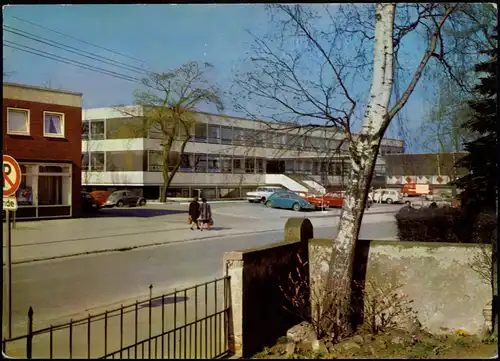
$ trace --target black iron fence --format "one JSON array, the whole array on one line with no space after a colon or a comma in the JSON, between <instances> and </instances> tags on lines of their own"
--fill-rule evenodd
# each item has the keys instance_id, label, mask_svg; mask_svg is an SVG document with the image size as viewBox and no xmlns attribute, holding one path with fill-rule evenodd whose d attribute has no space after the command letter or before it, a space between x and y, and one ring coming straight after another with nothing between
<instances>
[{"instance_id":1,"label":"black iron fence","mask_svg":"<svg viewBox=\"0 0 500 361\"><path fill-rule=\"evenodd\" d=\"M27 322L27 334L2 341L2 347L5 354L12 357L33 358L102 358L106 359L117 358L123 359L152 358L166 359L187 358L221 358L229 355L228 337L230 324L229 277L225 277L156 297L152 296L154 286L150 285L150 295L148 299L93 315L66 323L35 330L35 313L30 306Z\"/></svg>"}]
</instances>

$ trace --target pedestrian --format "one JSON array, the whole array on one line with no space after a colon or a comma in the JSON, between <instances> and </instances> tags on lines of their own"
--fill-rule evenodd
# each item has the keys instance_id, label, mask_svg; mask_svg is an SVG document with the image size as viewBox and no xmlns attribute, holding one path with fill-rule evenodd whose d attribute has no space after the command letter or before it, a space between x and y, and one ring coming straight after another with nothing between
<instances>
[{"instance_id":1,"label":"pedestrian","mask_svg":"<svg viewBox=\"0 0 500 361\"><path fill-rule=\"evenodd\" d=\"M385 193L385 191L381 189L379 190L381 190L380 195L378 202L378 203L382 204L380 203L383 203L383 197Z\"/></svg>"},{"instance_id":2,"label":"pedestrian","mask_svg":"<svg viewBox=\"0 0 500 361\"><path fill-rule=\"evenodd\" d=\"M196 224L197 230L201 230L200 226L199 225L200 209L200 205L197 200L197 197L190 202L188 214L189 214L188 218L188 222L191 226L190 229L194 231L194 227Z\"/></svg>"},{"instance_id":3,"label":"pedestrian","mask_svg":"<svg viewBox=\"0 0 500 361\"><path fill-rule=\"evenodd\" d=\"M207 229L210 230L213 223L211 209L210 205L208 204L206 199L202 197L202 203L200 209L200 221L203 229L203 225L206 225Z\"/></svg>"}]
</instances>

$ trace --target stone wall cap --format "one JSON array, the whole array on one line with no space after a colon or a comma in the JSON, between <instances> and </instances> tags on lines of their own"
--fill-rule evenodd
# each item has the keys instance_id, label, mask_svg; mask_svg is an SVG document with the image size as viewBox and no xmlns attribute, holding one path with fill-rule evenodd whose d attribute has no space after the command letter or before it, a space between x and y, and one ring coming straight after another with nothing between
<instances>
[{"instance_id":1,"label":"stone wall cap","mask_svg":"<svg viewBox=\"0 0 500 361\"><path fill-rule=\"evenodd\" d=\"M332 245L332 244L334 240L330 238L313 238L309 240L309 244L316 245Z\"/></svg>"},{"instance_id":2,"label":"stone wall cap","mask_svg":"<svg viewBox=\"0 0 500 361\"><path fill-rule=\"evenodd\" d=\"M253 248L237 251L225 252L223 258L228 261L231 260L243 260L244 257L255 253L278 248L281 247L286 247L295 245L300 243L299 241L283 242L284 241L265 246Z\"/></svg>"},{"instance_id":3,"label":"stone wall cap","mask_svg":"<svg viewBox=\"0 0 500 361\"><path fill-rule=\"evenodd\" d=\"M244 251L232 251L230 252L225 252L223 257L225 261L234 260L242 260Z\"/></svg>"},{"instance_id":4,"label":"stone wall cap","mask_svg":"<svg viewBox=\"0 0 500 361\"><path fill-rule=\"evenodd\" d=\"M283 241L275 243L265 246L248 249L241 251L242 255L244 256L252 254L259 252L261 252L282 247L286 247L298 244L301 242L299 241Z\"/></svg>"},{"instance_id":5,"label":"stone wall cap","mask_svg":"<svg viewBox=\"0 0 500 361\"><path fill-rule=\"evenodd\" d=\"M445 247L455 247L472 248L476 248L479 246L491 247L491 244L475 243L462 243L440 242L415 242L387 240L371 240L370 243L374 246L388 246L409 248L416 247L436 248Z\"/></svg>"}]
</instances>

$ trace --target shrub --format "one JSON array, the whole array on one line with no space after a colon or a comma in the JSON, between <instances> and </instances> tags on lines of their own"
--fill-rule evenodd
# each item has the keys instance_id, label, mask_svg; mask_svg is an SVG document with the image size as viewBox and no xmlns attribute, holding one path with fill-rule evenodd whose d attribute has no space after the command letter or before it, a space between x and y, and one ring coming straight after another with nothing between
<instances>
[{"instance_id":1,"label":"shrub","mask_svg":"<svg viewBox=\"0 0 500 361\"><path fill-rule=\"evenodd\" d=\"M434 208L424 208L416 209L409 207L403 207L396 215L399 239L402 241L421 242L445 242L468 243L492 243L496 234L496 216L488 213L481 213L474 217L470 217L460 209L450 207Z\"/></svg>"}]
</instances>

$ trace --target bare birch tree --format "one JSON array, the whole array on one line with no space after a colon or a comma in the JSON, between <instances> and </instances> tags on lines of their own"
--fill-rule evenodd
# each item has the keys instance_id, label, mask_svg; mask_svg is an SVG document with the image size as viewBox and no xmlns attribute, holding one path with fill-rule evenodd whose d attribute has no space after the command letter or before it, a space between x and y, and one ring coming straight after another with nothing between
<instances>
[{"instance_id":1,"label":"bare birch tree","mask_svg":"<svg viewBox=\"0 0 500 361\"><path fill-rule=\"evenodd\" d=\"M444 25L457 8L456 4L430 4L400 5L398 13L394 3L382 3L374 5L359 5L349 6L333 15L327 5L325 11L330 20L330 27L327 31L316 28L320 20L308 7L297 5L290 6L278 5L272 7L280 16L282 28L277 43L282 44L291 38L296 50L287 53L281 48L273 49L267 40L257 39L252 59L259 72L242 74L235 82L250 98L263 101L264 105L259 104L259 109L271 111L273 119L285 118L300 122L316 122L307 126L341 128L349 145L350 168L338 234L332 242L333 249L326 286L328 292L335 293L334 297L325 298L326 302L335 301L336 316L329 326L331 339L337 339L352 331L350 308L352 292L351 286L356 245L373 172L382 137L396 114L404 107L431 59L436 59L442 63L446 61L441 33ZM418 28L422 28L427 45L402 94L391 103L395 72L395 61L405 36ZM367 103L363 98L367 92L355 94L348 85L354 81L362 82L371 73L371 85ZM297 70L301 57L317 55L318 69L305 69L300 75ZM355 135L352 129L356 116L362 117L360 132ZM373 59L363 49L373 40ZM365 103L364 114L357 113L359 105ZM343 16L344 24L339 24L339 18ZM281 115L275 115L280 109L284 110ZM332 309L331 305L325 305L324 309ZM314 80L318 72L320 80Z\"/></svg>"},{"instance_id":2,"label":"bare birch tree","mask_svg":"<svg viewBox=\"0 0 500 361\"><path fill-rule=\"evenodd\" d=\"M207 79L207 73L214 67L208 63L189 62L174 70L164 73L151 73L141 81L147 89L134 92L135 102L139 107L136 112L121 110L128 115L143 118L143 126L137 130L147 136L152 133L160 141L162 156L162 175L163 183L160 196L160 201L165 203L167 192L173 179L180 167L182 156L189 141L194 135L196 120L196 114L201 104L215 105L218 111L222 111L223 107L219 89Z\"/></svg>"}]
</instances>

